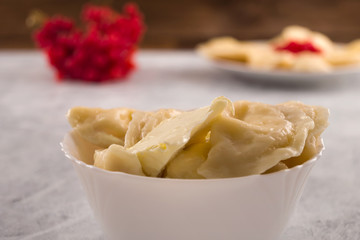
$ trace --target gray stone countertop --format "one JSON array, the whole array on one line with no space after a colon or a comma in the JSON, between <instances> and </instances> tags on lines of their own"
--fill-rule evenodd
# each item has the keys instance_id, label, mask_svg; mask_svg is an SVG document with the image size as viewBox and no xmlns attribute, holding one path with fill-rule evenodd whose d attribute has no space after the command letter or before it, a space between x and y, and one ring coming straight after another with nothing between
<instances>
[{"instance_id":1,"label":"gray stone countertop","mask_svg":"<svg viewBox=\"0 0 360 240\"><path fill-rule=\"evenodd\" d=\"M214 69L204 61L189 51L141 51L138 55L138 69L125 81L98 85L70 82L56 82L53 77L53 73L42 54L36 51L1 51L0 56L0 125L1 129L0 148L0 239L6 240L21 239L62 239L105 239L93 216L79 182L71 165L60 150L59 143L64 135L70 128L65 118L68 109L79 105L108 108L123 106L146 110L154 110L160 108L171 108L188 109L208 105L214 97L223 95L233 100L246 100L276 103L291 100L298 100L313 105L323 105L331 110L330 125L323 136L326 148L323 156L312 172L296 212L280 240L360 240L360 77L314 86L299 86L265 85L254 82L244 82L240 78Z\"/></svg>"}]
</instances>

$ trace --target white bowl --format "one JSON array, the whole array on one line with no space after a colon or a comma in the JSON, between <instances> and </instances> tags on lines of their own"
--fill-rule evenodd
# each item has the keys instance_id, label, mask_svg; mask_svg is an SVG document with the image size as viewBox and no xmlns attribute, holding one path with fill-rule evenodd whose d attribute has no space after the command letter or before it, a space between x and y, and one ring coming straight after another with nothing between
<instances>
[{"instance_id":1,"label":"white bowl","mask_svg":"<svg viewBox=\"0 0 360 240\"><path fill-rule=\"evenodd\" d=\"M301 165L293 168L266 175L257 175L235 178L194 180L154 178L132 175L120 172L110 172L87 164L75 158L78 154L76 147L71 136L67 134L62 143L62 150L71 161L79 177L95 215L105 234L109 239L140 240L148 239L153 240L237 240L274 240L279 238L293 212L302 193L308 174L321 154Z\"/></svg>"}]
</instances>

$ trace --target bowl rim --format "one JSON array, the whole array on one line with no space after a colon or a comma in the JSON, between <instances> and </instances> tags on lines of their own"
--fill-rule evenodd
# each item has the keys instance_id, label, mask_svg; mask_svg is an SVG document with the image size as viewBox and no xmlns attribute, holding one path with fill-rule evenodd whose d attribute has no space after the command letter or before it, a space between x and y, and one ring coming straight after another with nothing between
<instances>
[{"instance_id":1,"label":"bowl rim","mask_svg":"<svg viewBox=\"0 0 360 240\"><path fill-rule=\"evenodd\" d=\"M284 174L288 174L292 172L297 171L305 167L313 165L322 155L325 149L322 137L321 139L322 147L317 155L300 165L290 168L266 174L257 174L245 176L237 177L224 178L202 179L189 179L167 178L161 178L157 177L143 176L117 171L111 171L104 169L99 168L93 165L87 164L73 156L68 150L65 143L65 138L70 137L70 133L67 133L64 137L62 141L60 142L61 150L67 158L77 165L86 169L107 175L128 177L140 180L170 182L209 182L232 181L238 181L242 179L256 178L263 177L261 178Z\"/></svg>"}]
</instances>

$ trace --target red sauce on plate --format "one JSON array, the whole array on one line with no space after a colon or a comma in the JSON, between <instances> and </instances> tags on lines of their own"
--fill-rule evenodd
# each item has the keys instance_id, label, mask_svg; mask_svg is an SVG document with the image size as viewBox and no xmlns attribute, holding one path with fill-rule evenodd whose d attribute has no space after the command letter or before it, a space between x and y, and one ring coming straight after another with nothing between
<instances>
[{"instance_id":1,"label":"red sauce on plate","mask_svg":"<svg viewBox=\"0 0 360 240\"><path fill-rule=\"evenodd\" d=\"M280 46L275 46L275 50L280 51L288 51L293 53L296 54L307 51L307 52L318 53L318 54L321 53L321 50L317 48L310 42L309 41L303 42L290 41L284 45Z\"/></svg>"}]
</instances>

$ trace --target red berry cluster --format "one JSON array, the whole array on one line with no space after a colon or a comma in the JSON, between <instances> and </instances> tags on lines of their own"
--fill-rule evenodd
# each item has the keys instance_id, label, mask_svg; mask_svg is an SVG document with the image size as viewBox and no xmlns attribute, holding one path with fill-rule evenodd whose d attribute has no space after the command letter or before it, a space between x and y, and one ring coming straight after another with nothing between
<instances>
[{"instance_id":1,"label":"red berry cluster","mask_svg":"<svg viewBox=\"0 0 360 240\"><path fill-rule=\"evenodd\" d=\"M144 29L141 15L136 6L132 4L127 4L124 9L121 15L109 8L89 5L83 8L82 19L86 25L84 30L77 29L72 20L62 16L57 16L53 17L44 23L43 27L35 33L34 38L37 43L47 54L50 64L56 68L58 79L71 79L82 80L92 82L100 82L113 79L124 79L135 66L133 57Z\"/></svg>"},{"instance_id":2,"label":"red berry cluster","mask_svg":"<svg viewBox=\"0 0 360 240\"><path fill-rule=\"evenodd\" d=\"M302 52L306 51L316 53L321 53L321 50L315 47L312 43L308 41L306 42L301 42L291 41L282 46L279 46L275 47L276 50L281 51L289 51L296 54Z\"/></svg>"}]
</instances>

